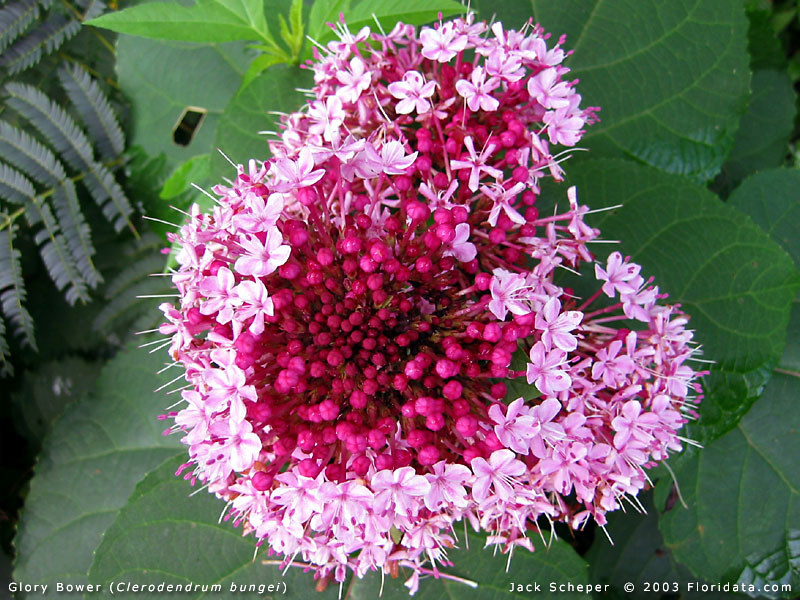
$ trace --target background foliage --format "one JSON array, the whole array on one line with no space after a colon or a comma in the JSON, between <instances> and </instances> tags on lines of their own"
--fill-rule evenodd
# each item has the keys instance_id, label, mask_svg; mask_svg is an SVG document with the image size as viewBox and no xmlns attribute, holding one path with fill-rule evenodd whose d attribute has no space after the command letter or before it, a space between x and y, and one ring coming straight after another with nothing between
<instances>
[{"instance_id":1,"label":"background foliage","mask_svg":"<svg viewBox=\"0 0 800 600\"><path fill-rule=\"evenodd\" d=\"M131 333L159 322L152 297L170 293L166 278L146 276L164 270L164 224L141 221L140 214L175 223L180 209L201 198L189 184L208 185L233 172L218 148L235 162L268 155L264 132L276 130L275 114L299 107L310 74L297 66L312 54L306 34L322 43L331 37L325 23L343 12L353 28L374 23L372 12L385 29L398 19L419 24L463 10L453 0L264 0L139 3L121 12L96 2L9 0L0 7L0 76L4 101L0 119L0 363L6 373L0 405L6 460L0 472L0 539L3 551L0 567L26 583L135 581L270 583L285 580L290 597L307 598L313 593L311 575L292 568L284 575L228 522L218 522L220 503L172 475L185 456L176 438L163 436L157 417L175 397L152 392L175 378L154 337L141 349L130 343ZM577 185L582 202L594 208L623 205L596 215L592 223L636 260L689 313L710 364L700 418L687 433L706 448L690 448L650 474L656 488L643 499L648 513L614 514L608 528L614 547L599 530L560 533L560 540L531 554L518 551L506 572L506 557L480 551L481 539L468 535L469 547L452 553L453 572L480 582L477 590L452 582L423 581L419 597L504 598L510 582L608 583L608 598L624 597L623 584L632 582L641 597L644 582L681 582L683 598L689 581L789 584L793 590L755 595L792 598L800 594L800 410L800 311L797 294L800 283L800 207L795 88L800 74L797 5L793 0L530 0L477 0L478 16L518 28L531 16L575 51L568 61L587 105L602 106L601 119L582 140L588 151L570 158L565 185ZM375 576L347 583L342 594L349 599L375 598L382 582ZM384 598L405 597L406 591L397 580L385 581ZM549 185L539 202L562 196L565 190Z\"/></svg>"}]
</instances>

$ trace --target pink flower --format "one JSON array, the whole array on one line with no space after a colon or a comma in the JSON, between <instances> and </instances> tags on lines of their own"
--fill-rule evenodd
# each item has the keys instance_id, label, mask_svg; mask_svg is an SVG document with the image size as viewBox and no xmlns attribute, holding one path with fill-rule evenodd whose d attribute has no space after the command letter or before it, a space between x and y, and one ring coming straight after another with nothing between
<instances>
[{"instance_id":1,"label":"pink flower","mask_svg":"<svg viewBox=\"0 0 800 600\"><path fill-rule=\"evenodd\" d=\"M603 292L610 298L614 298L616 292L623 294L630 294L636 292L643 282L643 279L639 276L640 266L623 260L622 255L617 251L610 254L607 260L607 265L604 270L599 264L595 264L595 271L597 279L605 281L602 287Z\"/></svg>"},{"instance_id":2,"label":"pink flower","mask_svg":"<svg viewBox=\"0 0 800 600\"><path fill-rule=\"evenodd\" d=\"M337 96L330 96L324 101L316 101L311 104L308 112L308 116L311 121L309 128L309 133L318 134L322 134L324 139L333 142L339 138L339 132L344 122L346 114L343 108L342 100Z\"/></svg>"},{"instance_id":3,"label":"pink flower","mask_svg":"<svg viewBox=\"0 0 800 600\"><path fill-rule=\"evenodd\" d=\"M509 404L504 415L498 403L490 407L488 415L495 423L494 431L501 443L518 454L527 455L530 447L530 438L537 432L534 426L534 420L525 406L524 398L518 398Z\"/></svg>"},{"instance_id":4,"label":"pink flower","mask_svg":"<svg viewBox=\"0 0 800 600\"><path fill-rule=\"evenodd\" d=\"M290 246L283 244L283 238L278 229L269 229L263 242L256 236L248 236L238 241L245 253L236 260L235 267L236 271L243 275L252 275L258 277L269 275L288 260L291 250Z\"/></svg>"},{"instance_id":5,"label":"pink flower","mask_svg":"<svg viewBox=\"0 0 800 600\"><path fill-rule=\"evenodd\" d=\"M517 273L512 273L500 268L494 270L490 285L491 300L488 306L493 315L499 320L503 321L510 310L513 314L522 315L531 312L531 307L529 299L531 295L531 288L525 276Z\"/></svg>"},{"instance_id":6,"label":"pink flower","mask_svg":"<svg viewBox=\"0 0 800 600\"><path fill-rule=\"evenodd\" d=\"M422 55L431 60L445 63L449 61L466 48L468 41L467 36L458 33L452 23L447 23L434 29L426 27L421 29L420 38L422 45Z\"/></svg>"},{"instance_id":7,"label":"pink flower","mask_svg":"<svg viewBox=\"0 0 800 600\"><path fill-rule=\"evenodd\" d=\"M526 374L528 383L532 383L544 394L551 395L569 388L571 380L570 376L560 367L566 367L566 353L558 348L548 351L542 342L536 342L530 352L530 362L527 366Z\"/></svg>"},{"instance_id":8,"label":"pink flower","mask_svg":"<svg viewBox=\"0 0 800 600\"><path fill-rule=\"evenodd\" d=\"M430 483L422 476L416 474L414 469L406 466L392 471L383 470L376 473L371 480L371 487L375 494L375 509L379 512L392 511L401 516L414 516L419 508L417 499L425 496L430 490Z\"/></svg>"},{"instance_id":9,"label":"pink flower","mask_svg":"<svg viewBox=\"0 0 800 600\"><path fill-rule=\"evenodd\" d=\"M205 315L218 314L218 322L225 324L233 318L235 306L238 302L234 292L235 278L229 269L225 267L220 267L216 276L209 276L202 280L198 290L207 298L200 306L200 312Z\"/></svg>"},{"instance_id":10,"label":"pink flower","mask_svg":"<svg viewBox=\"0 0 800 600\"><path fill-rule=\"evenodd\" d=\"M561 302L553 296L545 304L541 311L536 315L535 326L541 333L541 341L548 352L553 346L569 353L577 348L577 338L569 332L578 327L583 317L583 313L576 311L561 312Z\"/></svg>"},{"instance_id":11,"label":"pink flower","mask_svg":"<svg viewBox=\"0 0 800 600\"><path fill-rule=\"evenodd\" d=\"M406 156L402 142L395 140L391 140L384 143L381 148L380 162L383 172L389 175L401 175L413 164L418 154L416 151Z\"/></svg>"},{"instance_id":12,"label":"pink flower","mask_svg":"<svg viewBox=\"0 0 800 600\"><path fill-rule=\"evenodd\" d=\"M272 170L275 174L274 190L280 192L285 192L314 184L322 178L324 174L324 169L313 170L315 165L312 153L308 148L301 149L297 160L293 160L289 158L280 158L275 161L272 166Z\"/></svg>"},{"instance_id":13,"label":"pink flower","mask_svg":"<svg viewBox=\"0 0 800 600\"><path fill-rule=\"evenodd\" d=\"M499 106L499 101L490 94L500 85L500 79L496 77L491 77L485 81L485 72L483 67L477 67L472 71L471 82L466 80L459 80L456 84L456 90L461 96L465 98L467 105L471 111L476 112L480 110L489 112L497 110Z\"/></svg>"},{"instance_id":14,"label":"pink flower","mask_svg":"<svg viewBox=\"0 0 800 600\"><path fill-rule=\"evenodd\" d=\"M571 111L569 107L562 107L544 114L543 120L547 127L547 132L551 143L569 146L574 146L578 141L582 135L583 131L582 129L586 122L585 117L578 113Z\"/></svg>"},{"instance_id":15,"label":"pink flower","mask_svg":"<svg viewBox=\"0 0 800 600\"><path fill-rule=\"evenodd\" d=\"M435 93L436 81L425 82L424 78L418 71L407 71L404 75L401 81L395 82L388 85L389 92L396 98L400 100L395 107L395 111L399 114L408 114L416 110L417 114L421 115L427 112L432 108L431 103L428 99Z\"/></svg>"},{"instance_id":16,"label":"pink flower","mask_svg":"<svg viewBox=\"0 0 800 600\"><path fill-rule=\"evenodd\" d=\"M236 320L243 321L252 317L253 320L249 327L250 332L257 335L263 332L264 328L264 320L266 316L272 316L274 313L274 304L272 300L269 296L266 288L261 280L257 279L253 281L242 281L235 289L236 295L241 301L242 305L236 312Z\"/></svg>"},{"instance_id":17,"label":"pink flower","mask_svg":"<svg viewBox=\"0 0 800 600\"><path fill-rule=\"evenodd\" d=\"M526 470L524 463L516 459L513 451L502 449L492 453L488 461L481 457L474 458L471 463L475 479L472 488L472 495L479 503L489 497L490 489L503 501L512 501L515 478L521 476Z\"/></svg>"},{"instance_id":18,"label":"pink flower","mask_svg":"<svg viewBox=\"0 0 800 600\"><path fill-rule=\"evenodd\" d=\"M475 244L469 241L470 231L470 226L466 223L460 223L455 226L455 236L450 243L450 248L444 251L443 256L452 256L461 262L468 262L473 260L477 254L477 250Z\"/></svg>"},{"instance_id":19,"label":"pink flower","mask_svg":"<svg viewBox=\"0 0 800 600\"><path fill-rule=\"evenodd\" d=\"M250 233L256 233L265 232L275 226L284 207L284 200L282 194L272 194L266 198L252 192L248 192L244 198L244 202L250 210L248 212L235 215L233 221L236 226L243 231Z\"/></svg>"},{"instance_id":20,"label":"pink flower","mask_svg":"<svg viewBox=\"0 0 800 600\"><path fill-rule=\"evenodd\" d=\"M560 79L560 74L558 68L549 68L541 71L535 76L529 79L527 85L528 93L538 101L544 108L551 109L567 108L570 103L569 96L573 93L571 88L567 82Z\"/></svg>"},{"instance_id":21,"label":"pink flower","mask_svg":"<svg viewBox=\"0 0 800 600\"><path fill-rule=\"evenodd\" d=\"M451 160L450 163L452 169L470 169L470 175L468 185L469 189L474 192L478 189L481 171L497 179L502 179L503 173L498 169L485 164L496 147L495 144L487 144L478 156L476 153L471 135L467 137L463 140L469 154L469 160Z\"/></svg>"},{"instance_id":22,"label":"pink flower","mask_svg":"<svg viewBox=\"0 0 800 600\"><path fill-rule=\"evenodd\" d=\"M430 485L430 490L423 498L427 508L432 511L437 511L446 506L453 506L463 509L469 507L469 499L465 486L472 480L472 474L467 466L459 464L450 464L440 461L433 465L433 472L425 475Z\"/></svg>"},{"instance_id":23,"label":"pink flower","mask_svg":"<svg viewBox=\"0 0 800 600\"><path fill-rule=\"evenodd\" d=\"M519 224L524 224L525 218L513 208L512 204L516 198L525 188L524 184L517 182L507 190L495 183L488 186L484 185L480 188L483 193L493 201L493 205L488 217L487 221L493 228L497 223L501 211L512 221Z\"/></svg>"},{"instance_id":24,"label":"pink flower","mask_svg":"<svg viewBox=\"0 0 800 600\"><path fill-rule=\"evenodd\" d=\"M366 66L362 60L357 57L353 57L349 62L350 70L341 69L336 73L336 77L341 85L337 87L336 94L343 102L350 103L355 103L363 92L369 88L371 80L371 73L366 70Z\"/></svg>"}]
</instances>

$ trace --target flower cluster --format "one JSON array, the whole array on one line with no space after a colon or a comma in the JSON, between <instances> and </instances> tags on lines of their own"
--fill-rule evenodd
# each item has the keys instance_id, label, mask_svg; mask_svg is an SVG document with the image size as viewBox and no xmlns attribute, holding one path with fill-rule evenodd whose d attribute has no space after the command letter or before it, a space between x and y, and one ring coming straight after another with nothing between
<instances>
[{"instance_id":1,"label":"flower cluster","mask_svg":"<svg viewBox=\"0 0 800 600\"><path fill-rule=\"evenodd\" d=\"M570 187L565 210L538 213L539 179L563 174L550 146L573 146L595 118L595 109L582 109L560 43L548 48L543 30L529 25L521 32L475 22L469 17L420 29L399 23L390 34L350 33L343 24L315 63L313 97L302 111L284 117L281 140L270 145L274 159L240 168L231 186L216 186L217 204L210 215L195 209L173 240L181 244L174 281L180 293L180 306L163 305L171 356L185 367L184 409L170 414L189 448L188 477L199 479L228 503L232 517L288 563L298 557L324 581L375 570L396 574L399 567L410 568L409 589L416 591L420 574L436 574L455 541L454 522L465 519L503 549L533 548L530 534L543 519L579 527L591 516L601 525L625 495L634 496L647 484L646 469L682 447L677 433L691 411L698 373L686 364L695 351L685 315L676 307L657 303L664 295L618 252L583 273L597 291L583 299L556 283L556 270L575 271L594 261L588 246L600 233L583 222L587 211ZM520 397L509 394L509 381L528 390Z\"/></svg>"}]
</instances>

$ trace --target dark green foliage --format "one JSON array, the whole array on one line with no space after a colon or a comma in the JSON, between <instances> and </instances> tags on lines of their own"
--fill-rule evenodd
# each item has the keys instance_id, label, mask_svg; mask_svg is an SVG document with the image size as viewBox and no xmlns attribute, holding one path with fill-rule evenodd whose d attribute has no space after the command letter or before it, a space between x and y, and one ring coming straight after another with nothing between
<instances>
[{"instance_id":1,"label":"dark green foliage","mask_svg":"<svg viewBox=\"0 0 800 600\"><path fill-rule=\"evenodd\" d=\"M10 371L9 355L15 347L6 337L6 330L22 344L36 349L34 323L27 308L26 275L32 264L20 262L19 244L32 241L51 280L70 304L89 301L104 279L95 263L94 221L88 217L87 202L94 202L117 232L127 227L137 235L131 220L134 209L115 173L123 166L125 141L116 113L102 85L88 73L92 66L66 62L62 57L77 61L80 55L96 53L91 47L101 47L99 34L95 33L89 46L77 35L73 54L67 42L78 34L82 21L103 11L101 2L79 2L77 6L20 0L7 3L0 11L0 94L5 108L0 117L0 231L4 248L0 254L0 295L4 322L0 330L0 358L6 372Z\"/></svg>"}]
</instances>

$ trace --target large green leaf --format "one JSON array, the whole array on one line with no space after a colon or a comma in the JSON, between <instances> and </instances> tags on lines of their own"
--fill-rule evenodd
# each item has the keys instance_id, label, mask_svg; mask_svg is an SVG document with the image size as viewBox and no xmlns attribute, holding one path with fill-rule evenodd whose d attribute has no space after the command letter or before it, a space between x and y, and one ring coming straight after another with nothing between
<instances>
[{"instance_id":1,"label":"large green leaf","mask_svg":"<svg viewBox=\"0 0 800 600\"><path fill-rule=\"evenodd\" d=\"M285 584L285 598L335 598L339 593L338 586L332 584L320 595L314 592L313 574L292 567L283 575L277 566L262 562L276 559L263 550L256 551L253 537L242 537L241 530L218 518L224 504L204 490L189 499L192 488L173 473L185 458L181 455L168 461L147 476L138 486L112 526L107 531L95 557L90 574L90 580L107 588L110 583L122 581L140 584L178 584L221 585L222 598L232 585ZM449 556L456 566L446 571L479 583L477 590L457 581L425 579L421 583L417 598L424 600L452 598L482 599L530 596L527 592L508 594L512 581L523 585L534 582L544 585L588 585L588 566L566 542L555 541L549 549L539 548L534 554L518 549L506 572L507 557L483 548L484 539L469 533L469 550L450 550ZM362 580L349 581L342 589L345 600L371 600L379 597L381 583L379 574L372 574ZM389 600L408 597L402 571L398 580L385 579L382 598ZM180 593L181 597L217 596L210 589L206 592ZM585 597L585 593L561 593L559 599ZM147 595L171 599L177 592ZM284 595L266 590L267 597L280 597ZM259 594L245 594L241 597L259 597Z\"/></svg>"},{"instance_id":2,"label":"large green leaf","mask_svg":"<svg viewBox=\"0 0 800 600\"><path fill-rule=\"evenodd\" d=\"M689 432L702 442L716 437L733 427L760 393L783 349L792 298L800 280L789 256L767 234L740 211L719 201L715 195L683 178L621 160L593 160L567 166L571 184L577 184L579 200L594 209L623 204L620 209L600 213L590 222L601 229L603 238L622 241L618 248L643 265L643 273L654 276L661 291L669 293L669 302L679 302L691 317L691 327L697 331L695 339L703 345L704 358L714 361L711 374L703 383L707 395L700 406L701 418ZM617 246L605 244L592 247L599 254L613 251Z\"/></svg>"},{"instance_id":3,"label":"large green leaf","mask_svg":"<svg viewBox=\"0 0 800 600\"><path fill-rule=\"evenodd\" d=\"M265 565L261 562L270 558L266 551L257 552L253 537L245 537L228 522L218 522L224 504L205 490L189 498L194 489L181 478L175 476L175 471L186 458L183 452L152 472L138 485L129 500L105 535L97 551L90 572L90 581L103 585L106 590L112 581L122 581L140 584L176 584L221 585L222 592L230 592L230 585L286 584L286 596L292 598L336 598L338 588L333 586L323 595L315 595L313 577L299 569L290 569L284 577L276 566ZM177 592L147 593L152 598L173 598ZM209 595L198 591L180 594L180 598L196 598ZM240 597L265 597L263 593L244 594ZM136 594L117 593L117 597L135 597ZM212 593L210 597L226 597L225 593ZM268 593L266 598L278 597L280 594Z\"/></svg>"},{"instance_id":4,"label":"large green leaf","mask_svg":"<svg viewBox=\"0 0 800 600\"><path fill-rule=\"evenodd\" d=\"M800 443L797 401L800 396L800 378L776 372L763 395L735 429L708 446L692 459L676 466L676 475L683 497L688 504L688 511L678 505L660 517L660 527L667 545L676 557L696 575L710 581L752 583L761 589L764 584L791 585L792 589L761 591L766 596L795 597L800 585L800 461Z\"/></svg>"},{"instance_id":5,"label":"large green leaf","mask_svg":"<svg viewBox=\"0 0 800 600\"><path fill-rule=\"evenodd\" d=\"M267 27L263 0L197 0L195 4L187 7L176 2L154 2L141 4L119 11L111 12L86 22L87 24L112 30L121 33L130 34L154 39L199 42L255 41L259 40L275 43Z\"/></svg>"},{"instance_id":6,"label":"large green leaf","mask_svg":"<svg viewBox=\"0 0 800 600\"><path fill-rule=\"evenodd\" d=\"M174 455L179 445L177 439L163 436L164 423L156 418L168 402L162 393L153 393L154 389L175 376L174 371L156 375L164 361L164 350L149 355L146 349L133 349L121 353L102 370L94 394L71 406L55 424L47 438L30 486L15 542L17 557L14 574L16 581L44 583L85 583L93 555L106 528L110 525L141 477L168 457Z\"/></svg>"},{"instance_id":7,"label":"large green leaf","mask_svg":"<svg viewBox=\"0 0 800 600\"><path fill-rule=\"evenodd\" d=\"M65 407L92 389L99 370L99 364L74 357L68 357L61 360L45 362L34 371L27 371L23 373L20 387L11 396L17 419L17 429L32 441L35 446L39 445L52 423L63 411Z\"/></svg>"},{"instance_id":8,"label":"large green leaf","mask_svg":"<svg viewBox=\"0 0 800 600\"><path fill-rule=\"evenodd\" d=\"M131 145L139 145L152 157L164 152L172 167L196 155L210 152L212 148L218 121L223 110L238 89L247 66L248 57L243 45L239 43L219 45L147 40L129 36L120 36L117 45L117 69L121 90L132 104ZM173 132L188 108L206 112L186 147L173 142Z\"/></svg>"},{"instance_id":9,"label":"large green leaf","mask_svg":"<svg viewBox=\"0 0 800 600\"><path fill-rule=\"evenodd\" d=\"M790 254L798 268L800 268L800 236L798 236L798 226L800 222L800 197L797 192L800 187L800 170L785 168L767 170L749 177L733 192L727 202L747 214Z\"/></svg>"},{"instance_id":10,"label":"large green leaf","mask_svg":"<svg viewBox=\"0 0 800 600\"><path fill-rule=\"evenodd\" d=\"M670 172L683 174L704 182L717 174L732 146L739 119L746 109L749 79L747 47L747 22L742 4L731 0L575 0L555 2L551 0L531 0L529 14L556 38L563 33L567 34L566 47L575 49L567 65L574 70L569 75L580 79L579 89L584 105L601 106L601 123L590 126L580 145L592 150L591 155L629 157ZM494 12L510 27L520 27L521 3L514 0L491 2L477 3L486 18Z\"/></svg>"},{"instance_id":11,"label":"large green leaf","mask_svg":"<svg viewBox=\"0 0 800 600\"><path fill-rule=\"evenodd\" d=\"M699 586L703 583L697 580L686 567L676 562L675 558L665 545L658 527L658 513L653 504L652 492L639 495L639 499L648 513L642 514L632 510L625 513L617 511L609 515L606 531L613 542L613 547L604 535L596 536L595 541L585 557L589 563L592 583L609 587L604 590L604 597L639 599L648 600L666 593L680 595L681 600L725 600L731 598L746 598L746 596L723 591L705 591ZM625 593L625 584L633 585Z\"/></svg>"},{"instance_id":12,"label":"large green leaf","mask_svg":"<svg viewBox=\"0 0 800 600\"><path fill-rule=\"evenodd\" d=\"M246 164L249 159L264 160L269 157L268 140L274 138L258 132L269 131L278 132L278 117L275 112L292 112L298 110L305 99L297 89L310 87L312 80L310 72L296 67L282 65L271 67L258 76L231 99L221 117L214 142L215 146L223 151L236 164ZM217 152L213 152L211 163L211 180L217 180L224 176L231 177L233 172L229 163Z\"/></svg>"},{"instance_id":13,"label":"large green leaf","mask_svg":"<svg viewBox=\"0 0 800 600\"><path fill-rule=\"evenodd\" d=\"M767 70L754 71L752 82L752 93L747 112L742 119L729 157L723 166L722 171L727 180L734 185L750 174L765 168L780 166L784 161L788 151L788 142L793 130L796 110L796 98L790 78L785 71Z\"/></svg>"},{"instance_id":14,"label":"large green leaf","mask_svg":"<svg viewBox=\"0 0 800 600\"><path fill-rule=\"evenodd\" d=\"M398 21L413 25L419 25L433 21L438 18L439 12L445 18L466 12L466 6L454 0L363 0L358 3L346 14L348 25L353 32L364 26L369 26L373 30L377 29L376 20L380 22L381 27L388 33Z\"/></svg>"},{"instance_id":15,"label":"large green leaf","mask_svg":"<svg viewBox=\"0 0 800 600\"><path fill-rule=\"evenodd\" d=\"M362 0L356 3L349 0L317 0L312 7L309 19L308 36L323 44L336 36L326 23L338 23L340 12L345 15L348 28L354 33L364 26L369 26L372 31L378 31L376 20L387 34L398 21L413 25L421 25L436 20L440 12L445 19L466 12L466 6L454 0Z\"/></svg>"}]
</instances>

